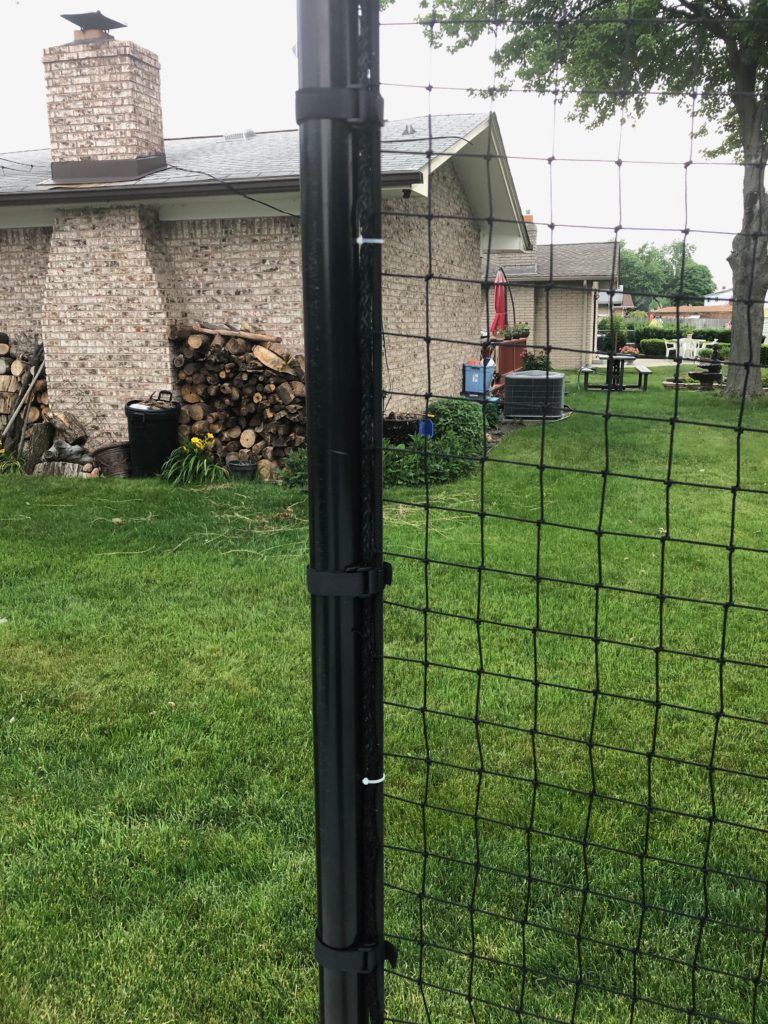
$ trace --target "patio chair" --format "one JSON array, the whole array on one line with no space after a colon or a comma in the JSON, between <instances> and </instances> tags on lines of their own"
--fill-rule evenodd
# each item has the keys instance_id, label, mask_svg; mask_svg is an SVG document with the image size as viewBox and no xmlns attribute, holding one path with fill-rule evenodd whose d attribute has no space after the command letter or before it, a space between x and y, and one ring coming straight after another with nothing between
<instances>
[{"instance_id":1,"label":"patio chair","mask_svg":"<svg viewBox=\"0 0 768 1024\"><path fill-rule=\"evenodd\" d=\"M668 359L673 357L677 359L678 353L678 347L680 342L679 338L672 340L664 340L665 350L665 358Z\"/></svg>"}]
</instances>

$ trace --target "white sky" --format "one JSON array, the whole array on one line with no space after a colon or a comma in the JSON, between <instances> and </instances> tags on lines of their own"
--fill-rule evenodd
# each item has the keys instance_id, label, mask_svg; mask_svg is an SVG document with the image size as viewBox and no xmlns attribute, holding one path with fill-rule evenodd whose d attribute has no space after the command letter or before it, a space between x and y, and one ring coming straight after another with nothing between
<instances>
[{"instance_id":1,"label":"white sky","mask_svg":"<svg viewBox=\"0 0 768 1024\"><path fill-rule=\"evenodd\" d=\"M607 240L618 223L625 226L621 236L634 248L645 240L661 243L680 237L686 224L698 259L710 265L718 286L730 286L730 269L725 261L740 220L740 169L726 165L691 166L687 176L683 164L690 156L690 119L675 107L653 108L638 126L619 129L617 122L594 132L568 122L560 109L555 117L552 100L514 93L495 104L521 203L541 222L556 222L555 242ZM128 25L115 35L130 39L159 54L162 66L164 124L167 137L292 128L297 75L295 3L218 0L212 5L166 0L100 0L104 14ZM412 20L418 9L417 0L400 0L382 15L382 62L386 115L391 118L488 109L488 101L471 98L460 87L482 87L492 83L486 43L454 56L429 50L418 26L398 27L386 23ZM0 152L48 146L44 82L40 57L44 47L69 41L72 27L58 15L89 8L55 0L0 0L0 38L4 43L0 72ZM549 241L549 231L540 228L539 241ZM614 161L620 154L623 163L620 173ZM698 142L693 159L702 159ZM554 153L556 160L550 167L546 159Z\"/></svg>"}]
</instances>

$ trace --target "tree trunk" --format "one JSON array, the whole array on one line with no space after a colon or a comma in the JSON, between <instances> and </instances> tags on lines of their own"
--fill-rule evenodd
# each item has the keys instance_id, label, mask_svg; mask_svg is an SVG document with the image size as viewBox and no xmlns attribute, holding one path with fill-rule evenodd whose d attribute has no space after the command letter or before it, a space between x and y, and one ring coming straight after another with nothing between
<instances>
[{"instance_id":1,"label":"tree trunk","mask_svg":"<svg viewBox=\"0 0 768 1024\"><path fill-rule=\"evenodd\" d=\"M766 236L768 225L768 199L764 188L766 148L761 136L761 103L745 91L733 99L738 114L744 155L743 200L743 215L741 232L734 237L732 252L729 259L733 275L732 343L730 352L726 396L739 399L762 396L760 361L765 299L768 288L768 242Z\"/></svg>"}]
</instances>

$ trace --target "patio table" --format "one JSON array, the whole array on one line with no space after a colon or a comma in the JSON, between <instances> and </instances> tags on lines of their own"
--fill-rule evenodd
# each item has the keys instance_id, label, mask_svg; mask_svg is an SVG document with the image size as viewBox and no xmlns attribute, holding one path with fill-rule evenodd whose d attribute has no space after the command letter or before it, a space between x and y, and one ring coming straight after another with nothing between
<instances>
[{"instance_id":1,"label":"patio table","mask_svg":"<svg viewBox=\"0 0 768 1024\"><path fill-rule=\"evenodd\" d=\"M625 389L624 378L624 369L626 364L634 362L636 358L635 354L627 353L598 353L598 359L607 361L606 374L606 385L590 385L590 388L594 387L600 389L612 391L620 391Z\"/></svg>"}]
</instances>

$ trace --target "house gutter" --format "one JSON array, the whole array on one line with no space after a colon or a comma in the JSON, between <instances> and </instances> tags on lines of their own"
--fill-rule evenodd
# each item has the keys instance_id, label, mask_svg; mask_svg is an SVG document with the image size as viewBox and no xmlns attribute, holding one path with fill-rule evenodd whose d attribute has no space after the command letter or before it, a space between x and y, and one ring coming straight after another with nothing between
<instances>
[{"instance_id":1,"label":"house gutter","mask_svg":"<svg viewBox=\"0 0 768 1024\"><path fill-rule=\"evenodd\" d=\"M95 202L138 201L150 199L217 196L235 193L249 195L299 192L299 176L295 176L272 178L262 178L255 180L222 180L161 185L163 184L126 187L112 186L53 186L41 192L0 193L0 207L81 204ZM422 182L424 177L420 171L408 172L396 172L382 175L382 188L406 188Z\"/></svg>"}]
</instances>

